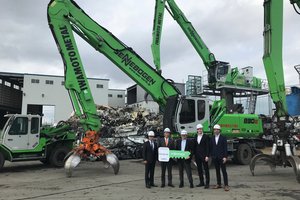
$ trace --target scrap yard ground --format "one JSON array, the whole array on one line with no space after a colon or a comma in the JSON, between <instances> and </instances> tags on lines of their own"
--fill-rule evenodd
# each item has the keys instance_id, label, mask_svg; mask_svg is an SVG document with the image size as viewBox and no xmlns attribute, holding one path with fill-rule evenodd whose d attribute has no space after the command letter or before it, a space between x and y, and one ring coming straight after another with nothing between
<instances>
[{"instance_id":1,"label":"scrap yard ground","mask_svg":"<svg viewBox=\"0 0 300 200\"><path fill-rule=\"evenodd\" d=\"M205 191L203 187L190 189L186 174L185 176L185 188L178 188L179 180L178 169L176 165L173 166L173 182L175 188L166 187L164 188L153 188L149 189L145 188L144 175L144 166L140 159L120 160L120 172L115 176L111 168L105 169L102 162L82 162L75 170L71 178L67 178L63 168L53 168L37 161L14 163L6 162L0 173L0 200L15 199L70 199L74 200L85 199L91 200L100 199L110 200L111 199L208 199L234 199L238 200L243 199L258 199L273 200L275 199L300 200L300 185L295 178L292 168L287 168L277 167L275 172L272 172L268 166L264 166L263 163L255 168L255 172L256 176L252 176L248 166L240 165L236 165L229 161L227 166L227 170L229 178L229 187L230 191L226 192L222 189L211 189L216 183L215 169L212 166L210 170L211 176L211 188ZM160 186L160 165L157 164L155 170L155 183ZM198 184L198 178L196 170L193 170L193 174L194 184Z\"/></svg>"}]
</instances>

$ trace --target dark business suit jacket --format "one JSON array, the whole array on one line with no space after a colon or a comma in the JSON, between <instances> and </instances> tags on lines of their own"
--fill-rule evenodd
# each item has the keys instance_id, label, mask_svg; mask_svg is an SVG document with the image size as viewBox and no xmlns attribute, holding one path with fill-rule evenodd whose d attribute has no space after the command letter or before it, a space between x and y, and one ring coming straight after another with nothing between
<instances>
[{"instance_id":1,"label":"dark business suit jacket","mask_svg":"<svg viewBox=\"0 0 300 200\"><path fill-rule=\"evenodd\" d=\"M169 137L167 148L168 146L169 150L174 150L175 149L174 140L173 139ZM163 138L160 138L158 144L158 148L161 147L166 147L165 140L164 136Z\"/></svg>"},{"instance_id":2,"label":"dark business suit jacket","mask_svg":"<svg viewBox=\"0 0 300 200\"><path fill-rule=\"evenodd\" d=\"M191 163L191 157L193 154L193 143L192 141L187 139L186 142L185 151L189 151L191 154L190 153L190 158L188 159L177 159L179 163L180 162L184 160L188 163ZM182 151L181 150L181 145L182 139L180 139L176 141L176 150Z\"/></svg>"},{"instance_id":3,"label":"dark business suit jacket","mask_svg":"<svg viewBox=\"0 0 300 200\"><path fill-rule=\"evenodd\" d=\"M198 134L196 135L195 136L193 140L194 146L194 155L202 160L206 158L204 157L209 157L210 145L209 147L210 140L209 136L203 133L202 134L202 138L199 145L197 139L198 138Z\"/></svg>"},{"instance_id":4,"label":"dark business suit jacket","mask_svg":"<svg viewBox=\"0 0 300 200\"><path fill-rule=\"evenodd\" d=\"M155 163L158 159L158 148L156 143L154 141L154 149L153 151L149 141L148 141L144 143L143 148L143 161L147 161L148 164Z\"/></svg>"},{"instance_id":5,"label":"dark business suit jacket","mask_svg":"<svg viewBox=\"0 0 300 200\"><path fill-rule=\"evenodd\" d=\"M213 159L223 159L224 157L227 158L228 154L227 145L227 141L225 136L220 135L218 142L216 145L215 136L213 136L210 138L210 142L211 148L210 154Z\"/></svg>"}]
</instances>

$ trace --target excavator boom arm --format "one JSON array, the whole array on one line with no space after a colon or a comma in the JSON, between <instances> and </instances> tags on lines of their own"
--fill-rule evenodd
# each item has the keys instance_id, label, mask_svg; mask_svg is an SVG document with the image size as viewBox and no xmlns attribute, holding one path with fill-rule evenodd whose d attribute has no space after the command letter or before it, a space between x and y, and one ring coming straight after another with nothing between
<instances>
[{"instance_id":1,"label":"excavator boom arm","mask_svg":"<svg viewBox=\"0 0 300 200\"><path fill-rule=\"evenodd\" d=\"M177 5L174 0L168 0L167 2L169 6L168 10L174 20L176 20L179 25L188 38L203 61L204 64L208 72L212 62L216 61L214 54L210 52L210 51L200 36L194 28L191 22L188 21L184 14Z\"/></svg>"},{"instance_id":2,"label":"excavator boom arm","mask_svg":"<svg viewBox=\"0 0 300 200\"><path fill-rule=\"evenodd\" d=\"M65 77L69 80L66 84L67 89L73 90L79 94L81 90L79 82L77 88L72 88L70 85L74 84L80 77L84 76L84 73L78 74L79 72L83 72L82 64L80 61L79 55L74 38L72 34L72 30L78 34L82 38L98 51L104 55L147 92L151 95L154 100L158 103L160 107L164 110L166 103L166 99L170 96L176 95L180 93L169 81L164 78L149 65L131 48L127 46L117 38L113 34L90 18L73 0L59 0L55 1L50 1L48 8L48 18L49 24L58 46L66 67L67 72L71 71L73 75ZM84 105L87 101L81 101L80 104ZM72 46L73 50L70 50L70 46ZM76 67L81 67L80 70Z\"/></svg>"},{"instance_id":3,"label":"excavator boom arm","mask_svg":"<svg viewBox=\"0 0 300 200\"><path fill-rule=\"evenodd\" d=\"M278 116L285 115L287 112L286 99L284 78L282 56L282 46L283 24L283 0L269 1L265 0L264 5L264 50L263 61L270 89L270 93L274 103L275 103Z\"/></svg>"},{"instance_id":4,"label":"excavator boom arm","mask_svg":"<svg viewBox=\"0 0 300 200\"><path fill-rule=\"evenodd\" d=\"M69 12L71 10L76 11L75 6L65 4L67 1L51 1L48 5L48 22L52 33L55 40L64 63L65 81L65 87L68 91L75 110L77 116L81 117L83 112L85 116L85 119L81 119L80 122L84 130L86 131L90 130L95 131L100 131L101 125L90 89L80 57L73 34L72 30L72 26L68 18Z\"/></svg>"},{"instance_id":5,"label":"excavator boom arm","mask_svg":"<svg viewBox=\"0 0 300 200\"><path fill-rule=\"evenodd\" d=\"M161 37L163 22L164 17L165 5L166 0L158 0L156 1L155 10L153 24L153 31L152 35L153 35L151 47L154 63L156 67L156 70L161 74L160 54L160 45Z\"/></svg>"},{"instance_id":6,"label":"excavator boom arm","mask_svg":"<svg viewBox=\"0 0 300 200\"><path fill-rule=\"evenodd\" d=\"M184 14L177 5L174 0L156 0L153 29L153 39L151 47L153 56L154 62L157 67L157 70L161 70L160 63L160 42L162 30L163 21L164 13L164 8L166 8L174 20L176 20L179 25L190 41L201 58L208 72L213 62L216 61L214 55L210 51L202 39L194 28L191 22L188 21ZM166 1L169 7L168 8L165 4Z\"/></svg>"}]
</instances>

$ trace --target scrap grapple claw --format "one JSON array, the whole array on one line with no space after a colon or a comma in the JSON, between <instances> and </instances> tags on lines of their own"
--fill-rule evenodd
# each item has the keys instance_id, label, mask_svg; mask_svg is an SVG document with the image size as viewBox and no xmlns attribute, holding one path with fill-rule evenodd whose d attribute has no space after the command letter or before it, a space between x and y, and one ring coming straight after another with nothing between
<instances>
[{"instance_id":1,"label":"scrap grapple claw","mask_svg":"<svg viewBox=\"0 0 300 200\"><path fill-rule=\"evenodd\" d=\"M294 155L286 156L284 151L280 154L275 155L259 154L258 154L252 158L252 159L249 166L252 174L254 177L254 170L256 163L260 160L265 161L270 167L272 171L275 171L276 166L282 166L286 167L287 166L291 166L293 169L297 180L300 184L300 159L298 155Z\"/></svg>"},{"instance_id":2,"label":"scrap grapple claw","mask_svg":"<svg viewBox=\"0 0 300 200\"><path fill-rule=\"evenodd\" d=\"M66 174L68 178L71 177L74 170L80 162L81 161L81 157L80 156L75 154L74 152L67 160L65 163L64 167L65 171Z\"/></svg>"},{"instance_id":3,"label":"scrap grapple claw","mask_svg":"<svg viewBox=\"0 0 300 200\"><path fill-rule=\"evenodd\" d=\"M101 160L103 161L104 165L104 166L106 169L110 167L108 166L112 166L113 169L115 174L117 174L119 170L119 163L118 159L114 154L110 153L108 154L105 155L107 156L101 156Z\"/></svg>"},{"instance_id":4,"label":"scrap grapple claw","mask_svg":"<svg viewBox=\"0 0 300 200\"><path fill-rule=\"evenodd\" d=\"M258 154L254 156L251 161L249 166L250 168L250 170L253 176L254 176L254 170L256 162L258 162L260 160L266 161L267 163L270 167L272 171L275 171L276 165L276 157L271 155L263 154Z\"/></svg>"},{"instance_id":5,"label":"scrap grapple claw","mask_svg":"<svg viewBox=\"0 0 300 200\"><path fill-rule=\"evenodd\" d=\"M67 175L67 177L71 177L74 170L77 167L81 160L81 158L87 158L92 155L93 156L100 157L104 163L105 168L107 168L111 165L113 169L115 174L117 174L119 170L119 161L117 157L113 154L110 152L99 143L98 144L98 140L100 136L100 132L98 131L89 131L87 132L86 132L85 136L82 140L81 144L73 149L70 154L67 155L71 157L68 157L65 163L65 171Z\"/></svg>"},{"instance_id":6,"label":"scrap grapple claw","mask_svg":"<svg viewBox=\"0 0 300 200\"><path fill-rule=\"evenodd\" d=\"M110 154L106 154L106 158L107 162L111 165L113 169L115 174L117 174L119 171L119 165L120 167L118 159L113 153L108 153Z\"/></svg>"},{"instance_id":7,"label":"scrap grapple claw","mask_svg":"<svg viewBox=\"0 0 300 200\"><path fill-rule=\"evenodd\" d=\"M293 168L297 181L300 183L300 160L299 156L289 156L288 158L287 156L287 161L290 163Z\"/></svg>"}]
</instances>

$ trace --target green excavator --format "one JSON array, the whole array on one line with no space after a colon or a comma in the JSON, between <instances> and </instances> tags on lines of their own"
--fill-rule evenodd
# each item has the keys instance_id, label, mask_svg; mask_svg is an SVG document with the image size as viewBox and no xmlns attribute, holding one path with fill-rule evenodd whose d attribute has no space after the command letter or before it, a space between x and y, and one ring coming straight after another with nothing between
<instances>
[{"instance_id":1,"label":"green excavator","mask_svg":"<svg viewBox=\"0 0 300 200\"><path fill-rule=\"evenodd\" d=\"M297 154L296 148L297 140L295 136L299 134L299 130L295 127L297 120L290 115L287 110L284 78L282 58L283 13L283 0L264 0L264 50L263 61L267 77L270 87L270 93L273 101L276 107L276 111L272 118L271 132L273 136L273 145L271 154L258 154L252 158L250 165L250 170L253 176L256 163L260 160L266 161L270 166L271 170L274 171L276 166L293 167L298 182L300 183L300 158ZM300 14L297 10L300 8L300 0L291 0L296 12Z\"/></svg>"}]
</instances>

